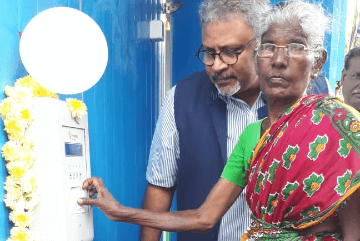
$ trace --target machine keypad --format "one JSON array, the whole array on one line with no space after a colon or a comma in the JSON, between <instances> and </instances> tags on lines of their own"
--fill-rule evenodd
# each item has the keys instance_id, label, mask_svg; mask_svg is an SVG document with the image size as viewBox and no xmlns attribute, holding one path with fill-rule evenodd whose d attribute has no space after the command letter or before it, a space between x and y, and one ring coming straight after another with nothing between
<instances>
[{"instance_id":1,"label":"machine keypad","mask_svg":"<svg viewBox=\"0 0 360 241\"><path fill-rule=\"evenodd\" d=\"M82 176L81 170L80 169L80 165L70 165L68 166L69 174L69 180L81 180Z\"/></svg>"}]
</instances>

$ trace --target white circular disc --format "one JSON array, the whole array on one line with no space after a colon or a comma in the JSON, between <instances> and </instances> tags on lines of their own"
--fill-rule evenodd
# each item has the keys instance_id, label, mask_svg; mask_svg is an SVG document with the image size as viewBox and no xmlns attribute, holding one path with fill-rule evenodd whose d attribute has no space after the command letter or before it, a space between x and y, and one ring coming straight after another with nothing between
<instances>
[{"instance_id":1,"label":"white circular disc","mask_svg":"<svg viewBox=\"0 0 360 241\"><path fill-rule=\"evenodd\" d=\"M99 81L105 71L108 59L108 49L106 40L104 35L100 28L92 18L80 11L72 8L64 7L55 7L46 10L35 16L27 25L22 34L20 42L20 55L23 65L31 76L40 84L51 91L62 94L75 94L83 92L89 89Z\"/></svg>"}]
</instances>

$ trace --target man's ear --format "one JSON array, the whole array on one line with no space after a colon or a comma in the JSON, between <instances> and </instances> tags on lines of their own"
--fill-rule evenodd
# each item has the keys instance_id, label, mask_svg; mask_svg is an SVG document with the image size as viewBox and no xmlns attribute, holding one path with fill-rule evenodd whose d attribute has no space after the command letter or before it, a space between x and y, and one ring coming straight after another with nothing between
<instances>
[{"instance_id":1,"label":"man's ear","mask_svg":"<svg viewBox=\"0 0 360 241\"><path fill-rule=\"evenodd\" d=\"M326 49L323 49L321 52L319 57L315 59L315 62L312 69L310 77L312 78L310 79L314 79L318 76L322 69L327 59L327 53Z\"/></svg>"},{"instance_id":2,"label":"man's ear","mask_svg":"<svg viewBox=\"0 0 360 241\"><path fill-rule=\"evenodd\" d=\"M341 87L341 85L343 85L345 77L346 77L347 73L346 69L344 67L341 74L341 78L339 82Z\"/></svg>"}]
</instances>

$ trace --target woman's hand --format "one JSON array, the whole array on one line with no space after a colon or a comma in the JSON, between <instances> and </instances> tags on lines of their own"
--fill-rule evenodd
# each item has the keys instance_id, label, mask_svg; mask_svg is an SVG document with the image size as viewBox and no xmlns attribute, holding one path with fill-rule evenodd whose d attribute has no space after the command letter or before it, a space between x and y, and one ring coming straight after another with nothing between
<instances>
[{"instance_id":1,"label":"woman's hand","mask_svg":"<svg viewBox=\"0 0 360 241\"><path fill-rule=\"evenodd\" d=\"M235 201L242 191L243 188L222 178L218 182L212 189L205 201L198 209L173 212L154 212L147 210L132 208L123 206L113 198L113 197L104 185L101 178L92 177L86 180L83 185L83 189L88 190L90 198L82 198L78 199L78 205L94 205L101 209L108 218L114 221L118 221L130 223L173 232L207 232L213 228L214 226ZM92 198L96 193L98 194L96 198Z\"/></svg>"},{"instance_id":2,"label":"woman's hand","mask_svg":"<svg viewBox=\"0 0 360 241\"><path fill-rule=\"evenodd\" d=\"M104 185L102 179L96 177L92 177L84 181L82 188L89 191L90 198L82 198L78 199L78 205L92 205L96 206L103 211L106 216L110 219L114 221L120 221L118 214L122 207L122 205L117 201L114 198ZM98 194L96 198L92 198L96 193Z\"/></svg>"}]
</instances>

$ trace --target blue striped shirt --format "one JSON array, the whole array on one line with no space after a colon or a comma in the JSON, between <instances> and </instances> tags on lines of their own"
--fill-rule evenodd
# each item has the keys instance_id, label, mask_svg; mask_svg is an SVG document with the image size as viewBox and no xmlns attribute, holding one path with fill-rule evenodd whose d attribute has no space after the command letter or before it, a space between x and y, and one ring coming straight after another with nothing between
<instances>
[{"instance_id":1,"label":"blue striped shirt","mask_svg":"<svg viewBox=\"0 0 360 241\"><path fill-rule=\"evenodd\" d=\"M178 169L178 161L180 157L179 134L176 126L174 112L174 96L176 85L168 92L159 116L151 146L146 176L148 182L154 185L168 188L175 186ZM227 159L229 157L238 140L241 133L248 124L255 122L258 118L258 108L264 106L265 102L261 94L251 108L243 101L230 96L224 96L219 93L219 97L226 102L227 106ZM219 232L218 241L239 241L241 236L250 225L250 214L245 199L245 189L242 193L222 218Z\"/></svg>"}]
</instances>

